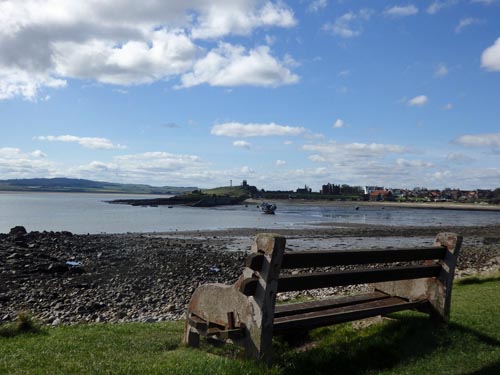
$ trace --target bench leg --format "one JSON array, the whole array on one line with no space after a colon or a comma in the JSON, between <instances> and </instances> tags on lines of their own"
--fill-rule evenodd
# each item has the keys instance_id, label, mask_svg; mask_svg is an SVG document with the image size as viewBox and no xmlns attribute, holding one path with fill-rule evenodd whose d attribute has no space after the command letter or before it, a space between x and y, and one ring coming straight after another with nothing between
<instances>
[{"instance_id":1,"label":"bench leg","mask_svg":"<svg viewBox=\"0 0 500 375\"><path fill-rule=\"evenodd\" d=\"M189 347L195 347L195 348L199 347L200 343L200 335L198 331L194 328L189 325L190 324L186 322L183 340L183 343Z\"/></svg>"}]
</instances>

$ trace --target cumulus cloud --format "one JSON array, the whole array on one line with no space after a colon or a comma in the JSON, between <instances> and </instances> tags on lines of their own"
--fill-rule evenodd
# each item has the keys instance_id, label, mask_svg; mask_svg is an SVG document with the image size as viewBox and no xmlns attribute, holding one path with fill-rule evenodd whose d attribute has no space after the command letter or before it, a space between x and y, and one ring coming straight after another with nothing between
<instances>
[{"instance_id":1,"label":"cumulus cloud","mask_svg":"<svg viewBox=\"0 0 500 375\"><path fill-rule=\"evenodd\" d=\"M276 166L279 167L284 166L286 163L286 161L282 160L276 160Z\"/></svg>"},{"instance_id":2,"label":"cumulus cloud","mask_svg":"<svg viewBox=\"0 0 500 375\"><path fill-rule=\"evenodd\" d=\"M308 11L311 12L317 12L323 9L328 5L328 1L326 0L312 0L309 4L307 8Z\"/></svg>"},{"instance_id":3,"label":"cumulus cloud","mask_svg":"<svg viewBox=\"0 0 500 375\"><path fill-rule=\"evenodd\" d=\"M93 40L82 43L71 41L62 41L53 43L53 59L55 63L55 72L60 76L84 79L93 79L103 83L122 85L130 85L148 83L188 71L199 50L186 35L180 32L168 32L164 30L159 30L151 33L147 39L139 41L133 40L117 46L115 41L101 40Z\"/></svg>"},{"instance_id":4,"label":"cumulus cloud","mask_svg":"<svg viewBox=\"0 0 500 375\"><path fill-rule=\"evenodd\" d=\"M178 0L168 1L152 0L142 5L133 0L93 1L78 2L67 0L29 0L23 1L5 0L0 2L0 100L18 97L33 100L43 88L59 88L65 86L70 78L82 79L117 85L137 85L176 77L189 72L197 61L211 51L210 43L215 38L222 38L233 35L250 35L255 29L265 27L293 27L296 23L293 11L281 1L270 1L242 0L230 2L223 0ZM270 55L269 51L255 49L262 65L274 61L274 77L271 82L262 84L262 75L257 84L273 86L284 83L293 83L298 78ZM204 41L203 49L197 42ZM276 79L276 64L279 71Z\"/></svg>"},{"instance_id":5,"label":"cumulus cloud","mask_svg":"<svg viewBox=\"0 0 500 375\"><path fill-rule=\"evenodd\" d=\"M59 142L72 142L77 143L86 148L92 149L103 150L115 150L124 149L127 147L119 144L114 144L109 140L105 138L91 137L79 137L71 135L67 135L55 136L50 135L48 136L41 136L34 138L42 141Z\"/></svg>"},{"instance_id":6,"label":"cumulus cloud","mask_svg":"<svg viewBox=\"0 0 500 375\"><path fill-rule=\"evenodd\" d=\"M493 45L484 50L481 56L481 67L487 70L492 71L500 71L500 38L498 38Z\"/></svg>"},{"instance_id":7,"label":"cumulus cloud","mask_svg":"<svg viewBox=\"0 0 500 375\"><path fill-rule=\"evenodd\" d=\"M336 129L344 127L345 124L343 120L339 118L334 122L334 123L332 127Z\"/></svg>"},{"instance_id":8,"label":"cumulus cloud","mask_svg":"<svg viewBox=\"0 0 500 375\"><path fill-rule=\"evenodd\" d=\"M25 178L39 176L53 176L56 172L56 166L53 162L46 160L46 156L42 151L38 150L31 152L23 152L20 148L5 147L0 149L0 174L5 178Z\"/></svg>"},{"instance_id":9,"label":"cumulus cloud","mask_svg":"<svg viewBox=\"0 0 500 375\"><path fill-rule=\"evenodd\" d=\"M345 38L350 38L358 36L362 34L363 30L363 24L371 18L373 11L366 9L362 9L357 12L349 12L339 17L332 23L328 23L323 26L323 30L331 32L335 35Z\"/></svg>"},{"instance_id":10,"label":"cumulus cloud","mask_svg":"<svg viewBox=\"0 0 500 375\"><path fill-rule=\"evenodd\" d=\"M491 147L496 148L500 147L500 133L494 133L490 134L486 134L466 135L461 136L455 139L454 142L461 145L471 147Z\"/></svg>"},{"instance_id":11,"label":"cumulus cloud","mask_svg":"<svg viewBox=\"0 0 500 375\"><path fill-rule=\"evenodd\" d=\"M258 124L252 123L248 124L244 124L236 122L228 122L230 123L217 124L212 127L211 134L219 136L238 137L276 136L297 136L305 133L306 129L302 127L295 127L283 125L279 125L274 123L264 124Z\"/></svg>"},{"instance_id":12,"label":"cumulus cloud","mask_svg":"<svg viewBox=\"0 0 500 375\"><path fill-rule=\"evenodd\" d=\"M245 85L248 86L275 87L287 84L292 84L298 82L299 78L296 74L292 73L288 67L286 61L279 61L271 55L269 46L260 46L247 52L243 46L236 46L226 43L221 43L217 48L211 51L204 57L195 63L191 72L184 74L181 79L182 84L178 87L189 87L204 84L208 84L212 86L224 86L228 87Z\"/></svg>"},{"instance_id":13,"label":"cumulus cloud","mask_svg":"<svg viewBox=\"0 0 500 375\"><path fill-rule=\"evenodd\" d=\"M385 16L398 17L402 17L414 15L418 13L419 12L418 8L413 5L409 5L405 6L395 6L388 8L384 11Z\"/></svg>"},{"instance_id":14,"label":"cumulus cloud","mask_svg":"<svg viewBox=\"0 0 500 375\"><path fill-rule=\"evenodd\" d=\"M292 10L281 3L264 2L263 6L259 8L251 5L258 2L253 1L218 1L212 6L203 6L204 9L198 23L193 29L191 34L195 38L207 39L221 37L230 34L247 35L254 29L260 27L273 26L289 28L296 25L296 21ZM203 0L196 3L204 4Z\"/></svg>"},{"instance_id":15,"label":"cumulus cloud","mask_svg":"<svg viewBox=\"0 0 500 375\"><path fill-rule=\"evenodd\" d=\"M240 140L238 141L234 141L232 145L239 148L250 149L252 145L248 142L247 141Z\"/></svg>"},{"instance_id":16,"label":"cumulus cloud","mask_svg":"<svg viewBox=\"0 0 500 375\"><path fill-rule=\"evenodd\" d=\"M177 154L159 151L136 154L131 154L116 156L109 161L94 161L84 165L74 166L67 170L66 175L77 176L83 178L110 180L115 180L117 176L121 177L125 182L148 183L162 185L191 185L196 181L200 182L203 181L216 179L218 172L208 170L209 165L195 155L185 154Z\"/></svg>"},{"instance_id":17,"label":"cumulus cloud","mask_svg":"<svg viewBox=\"0 0 500 375\"><path fill-rule=\"evenodd\" d=\"M426 105L428 102L428 97L424 95L419 95L407 101L407 104L410 106L416 106L420 107Z\"/></svg>"},{"instance_id":18,"label":"cumulus cloud","mask_svg":"<svg viewBox=\"0 0 500 375\"><path fill-rule=\"evenodd\" d=\"M30 72L14 67L5 67L0 63L0 100L11 99L15 97L22 97L28 100L35 100L39 91L42 87L57 88L65 87L67 83L66 80L53 77L45 73Z\"/></svg>"},{"instance_id":19,"label":"cumulus cloud","mask_svg":"<svg viewBox=\"0 0 500 375\"><path fill-rule=\"evenodd\" d=\"M465 18L460 20L458 25L456 26L455 31L457 34L462 32L462 30L469 26L476 24L479 24L483 22L482 20L476 18L472 18L468 17L470 18Z\"/></svg>"}]
</instances>

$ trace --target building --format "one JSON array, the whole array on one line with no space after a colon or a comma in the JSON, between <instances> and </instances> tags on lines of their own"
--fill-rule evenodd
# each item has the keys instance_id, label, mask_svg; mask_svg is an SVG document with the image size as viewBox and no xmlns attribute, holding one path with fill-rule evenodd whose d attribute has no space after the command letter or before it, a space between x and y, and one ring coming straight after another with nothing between
<instances>
[{"instance_id":1,"label":"building","mask_svg":"<svg viewBox=\"0 0 500 375\"><path fill-rule=\"evenodd\" d=\"M394 197L391 191L389 190L376 190L369 194L369 200L372 201L394 201Z\"/></svg>"}]
</instances>

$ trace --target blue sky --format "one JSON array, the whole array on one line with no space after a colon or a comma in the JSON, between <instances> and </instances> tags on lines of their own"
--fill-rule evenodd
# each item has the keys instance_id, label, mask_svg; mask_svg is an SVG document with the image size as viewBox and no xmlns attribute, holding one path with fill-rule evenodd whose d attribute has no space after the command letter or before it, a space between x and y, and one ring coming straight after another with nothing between
<instances>
[{"instance_id":1,"label":"blue sky","mask_svg":"<svg viewBox=\"0 0 500 375\"><path fill-rule=\"evenodd\" d=\"M0 0L0 179L61 176L118 182L160 185L212 187L245 180L264 189L295 189L306 184L317 190L325 183L413 188L420 185L432 188L458 187L464 189L500 187L500 0L388 1L320 0L275 1L259 0L212 1L204 0L143 1L121 0Z\"/></svg>"}]
</instances>

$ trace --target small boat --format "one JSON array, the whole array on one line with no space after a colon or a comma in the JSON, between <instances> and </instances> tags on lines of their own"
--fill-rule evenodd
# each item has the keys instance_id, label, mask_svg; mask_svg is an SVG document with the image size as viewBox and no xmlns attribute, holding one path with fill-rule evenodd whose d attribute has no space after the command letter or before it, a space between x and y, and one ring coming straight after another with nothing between
<instances>
[{"instance_id":1,"label":"small boat","mask_svg":"<svg viewBox=\"0 0 500 375\"><path fill-rule=\"evenodd\" d=\"M268 202L262 202L261 206L260 204L260 209L266 214L275 214L275 209L276 211L277 207L274 203Z\"/></svg>"}]
</instances>

